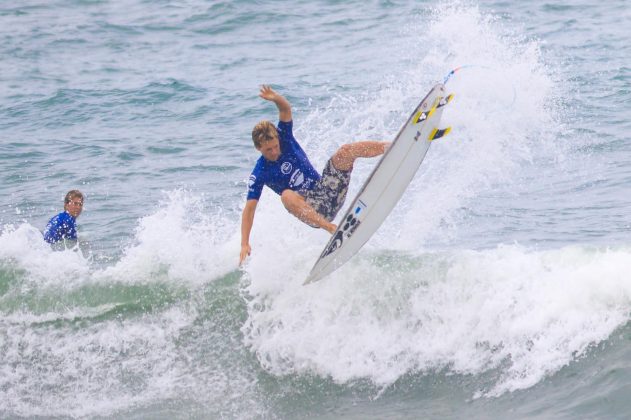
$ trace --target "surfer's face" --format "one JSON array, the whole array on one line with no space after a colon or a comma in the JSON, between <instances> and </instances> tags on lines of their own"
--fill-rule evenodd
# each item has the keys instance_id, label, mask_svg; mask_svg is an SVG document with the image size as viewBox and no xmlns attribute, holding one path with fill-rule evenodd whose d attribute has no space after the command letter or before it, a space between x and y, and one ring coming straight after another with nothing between
<instances>
[{"instance_id":1,"label":"surfer's face","mask_svg":"<svg viewBox=\"0 0 631 420\"><path fill-rule=\"evenodd\" d=\"M263 142L258 150L260 151L264 158L270 161L275 161L279 158L281 153L280 146L278 138L274 138L274 139Z\"/></svg>"},{"instance_id":2,"label":"surfer's face","mask_svg":"<svg viewBox=\"0 0 631 420\"><path fill-rule=\"evenodd\" d=\"M83 201L81 198L75 197L71 197L70 201L69 202L65 204L64 208L72 217L76 218L81 214L83 206Z\"/></svg>"}]
</instances>

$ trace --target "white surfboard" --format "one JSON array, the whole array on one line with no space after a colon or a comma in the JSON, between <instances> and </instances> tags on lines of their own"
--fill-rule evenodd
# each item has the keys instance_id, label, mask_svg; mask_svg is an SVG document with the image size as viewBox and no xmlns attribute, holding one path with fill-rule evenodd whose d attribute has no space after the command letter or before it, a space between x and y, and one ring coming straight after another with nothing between
<instances>
[{"instance_id":1,"label":"white surfboard","mask_svg":"<svg viewBox=\"0 0 631 420\"><path fill-rule=\"evenodd\" d=\"M453 95L445 96L445 88L443 84L436 84L415 109L386 152L375 167L342 219L336 231L313 267L304 284L318 281L338 268L350 259L368 240L380 226L399 200L421 164L432 141L448 134L450 127L440 131L438 127L444 107L451 99Z\"/></svg>"}]
</instances>

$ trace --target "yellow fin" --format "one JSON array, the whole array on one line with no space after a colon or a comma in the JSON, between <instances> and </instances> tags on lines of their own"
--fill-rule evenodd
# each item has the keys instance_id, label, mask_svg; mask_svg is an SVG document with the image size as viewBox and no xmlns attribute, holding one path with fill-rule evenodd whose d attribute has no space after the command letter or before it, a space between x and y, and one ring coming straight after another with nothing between
<instances>
[{"instance_id":1,"label":"yellow fin","mask_svg":"<svg viewBox=\"0 0 631 420\"><path fill-rule=\"evenodd\" d=\"M444 129L440 129L436 128L430 132L428 139L430 141L436 140L441 138L445 136L450 133L452 127L448 127Z\"/></svg>"}]
</instances>

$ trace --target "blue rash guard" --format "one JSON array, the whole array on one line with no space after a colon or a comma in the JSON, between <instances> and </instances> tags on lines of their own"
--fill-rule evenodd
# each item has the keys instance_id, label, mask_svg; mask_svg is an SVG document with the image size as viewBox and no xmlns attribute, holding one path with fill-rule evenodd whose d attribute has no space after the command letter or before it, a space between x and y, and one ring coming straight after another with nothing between
<instances>
[{"instance_id":1,"label":"blue rash guard","mask_svg":"<svg viewBox=\"0 0 631 420\"><path fill-rule=\"evenodd\" d=\"M278 125L279 141L281 154L277 161L269 161L262 156L258 160L249 178L247 200L253 199L258 200L262 194L263 186L266 185L279 195L286 189L290 189L294 191L305 191L313 189L320 177L319 173L315 170L302 149L294 137L292 131L293 121L287 122L279 121Z\"/></svg>"},{"instance_id":2,"label":"blue rash guard","mask_svg":"<svg viewBox=\"0 0 631 420\"><path fill-rule=\"evenodd\" d=\"M75 222L75 218L65 211L50 219L46 227L44 234L44 240L47 242L52 244L60 241L64 239L68 239L77 240L77 235Z\"/></svg>"}]
</instances>

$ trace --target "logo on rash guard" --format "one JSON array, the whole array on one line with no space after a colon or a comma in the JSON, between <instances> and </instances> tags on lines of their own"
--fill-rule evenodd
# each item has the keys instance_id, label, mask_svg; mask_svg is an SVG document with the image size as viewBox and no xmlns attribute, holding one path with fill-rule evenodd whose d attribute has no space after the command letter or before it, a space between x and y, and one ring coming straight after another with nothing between
<instances>
[{"instance_id":1,"label":"logo on rash guard","mask_svg":"<svg viewBox=\"0 0 631 420\"><path fill-rule=\"evenodd\" d=\"M293 167L291 163L289 162L284 162L281 166L281 172L286 175L290 173L291 172Z\"/></svg>"},{"instance_id":2,"label":"logo on rash guard","mask_svg":"<svg viewBox=\"0 0 631 420\"><path fill-rule=\"evenodd\" d=\"M290 181L290 187L292 187L297 186L302 184L304 180L304 176L302 172L298 169L292 174Z\"/></svg>"},{"instance_id":3,"label":"logo on rash guard","mask_svg":"<svg viewBox=\"0 0 631 420\"><path fill-rule=\"evenodd\" d=\"M248 183L249 188L253 187L256 181L256 176L254 175L250 175Z\"/></svg>"}]
</instances>

